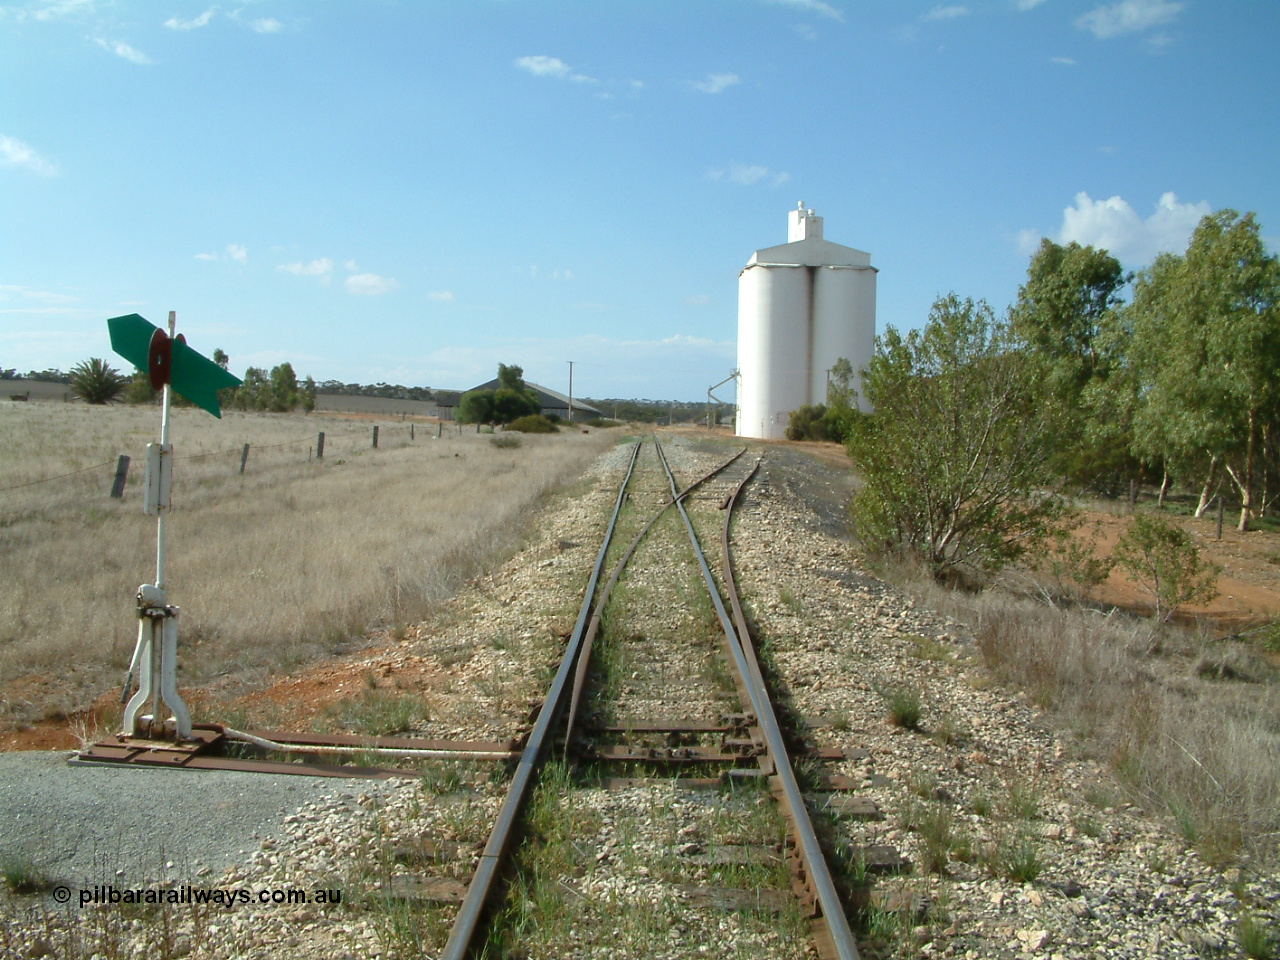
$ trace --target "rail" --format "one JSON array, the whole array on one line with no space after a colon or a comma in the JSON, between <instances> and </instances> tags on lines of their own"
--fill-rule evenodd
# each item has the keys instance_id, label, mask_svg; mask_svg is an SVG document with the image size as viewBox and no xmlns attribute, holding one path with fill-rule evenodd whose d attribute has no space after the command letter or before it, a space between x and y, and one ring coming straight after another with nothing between
<instances>
[{"instance_id":1,"label":"rail","mask_svg":"<svg viewBox=\"0 0 1280 960\"><path fill-rule=\"evenodd\" d=\"M548 745L550 732L560 712L571 671L582 643L593 598L642 443L638 441L634 448L596 561L589 579L581 609L561 663L527 741L497 820L484 849L441 956L441 960L464 960L469 952L512 834Z\"/></svg>"},{"instance_id":2,"label":"rail","mask_svg":"<svg viewBox=\"0 0 1280 960\"><path fill-rule=\"evenodd\" d=\"M861 960L855 940L807 811L754 650L732 579L728 529L740 487L730 499L725 521L724 551L724 577L727 591L733 599L737 624L726 610L691 521L681 502L676 502L695 552L714 605L765 740L785 802L784 807L807 877L815 890L823 918L839 960ZM659 446L658 451L675 496L675 479Z\"/></svg>"}]
</instances>

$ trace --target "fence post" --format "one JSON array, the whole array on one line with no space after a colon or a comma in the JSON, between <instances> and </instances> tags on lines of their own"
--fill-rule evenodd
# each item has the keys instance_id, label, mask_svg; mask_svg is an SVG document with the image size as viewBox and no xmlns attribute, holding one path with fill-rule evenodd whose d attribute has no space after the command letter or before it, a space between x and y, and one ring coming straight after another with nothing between
<instances>
[{"instance_id":1,"label":"fence post","mask_svg":"<svg viewBox=\"0 0 1280 960\"><path fill-rule=\"evenodd\" d=\"M126 455L119 455L117 461L116 470L110 493L111 498L121 499L125 488L130 461L130 457Z\"/></svg>"},{"instance_id":2,"label":"fence post","mask_svg":"<svg viewBox=\"0 0 1280 960\"><path fill-rule=\"evenodd\" d=\"M1224 516L1224 507L1222 497L1220 493L1218 497L1217 524L1217 540L1222 541L1222 536Z\"/></svg>"},{"instance_id":3,"label":"fence post","mask_svg":"<svg viewBox=\"0 0 1280 960\"><path fill-rule=\"evenodd\" d=\"M240 463L239 473L243 475L244 473L250 446L250 443L245 443L243 447Z\"/></svg>"},{"instance_id":4,"label":"fence post","mask_svg":"<svg viewBox=\"0 0 1280 960\"><path fill-rule=\"evenodd\" d=\"M375 425L372 432L372 447L377 450L378 447L378 441L379 427Z\"/></svg>"},{"instance_id":5,"label":"fence post","mask_svg":"<svg viewBox=\"0 0 1280 960\"><path fill-rule=\"evenodd\" d=\"M410 425L410 438L412 442L415 438L415 426L412 422Z\"/></svg>"},{"instance_id":6,"label":"fence post","mask_svg":"<svg viewBox=\"0 0 1280 960\"><path fill-rule=\"evenodd\" d=\"M322 430L318 435L316 450L316 459L322 459L324 454L325 434Z\"/></svg>"},{"instance_id":7,"label":"fence post","mask_svg":"<svg viewBox=\"0 0 1280 960\"><path fill-rule=\"evenodd\" d=\"M441 438L442 436L443 425L443 421L438 421L438 425L437 438Z\"/></svg>"}]
</instances>

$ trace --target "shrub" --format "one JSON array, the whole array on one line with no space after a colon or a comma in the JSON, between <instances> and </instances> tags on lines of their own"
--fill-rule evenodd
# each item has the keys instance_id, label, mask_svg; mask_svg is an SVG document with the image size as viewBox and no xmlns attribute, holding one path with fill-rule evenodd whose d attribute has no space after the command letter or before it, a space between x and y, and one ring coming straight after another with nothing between
<instances>
[{"instance_id":1,"label":"shrub","mask_svg":"<svg viewBox=\"0 0 1280 960\"><path fill-rule=\"evenodd\" d=\"M78 363L70 372L68 381L72 392L89 404L103 405L118 401L129 380L99 357Z\"/></svg>"},{"instance_id":2,"label":"shrub","mask_svg":"<svg viewBox=\"0 0 1280 960\"><path fill-rule=\"evenodd\" d=\"M152 403L156 402L160 396L160 392L151 387L149 377L145 371L136 371L125 387L123 394L123 400L128 403L134 405Z\"/></svg>"},{"instance_id":3,"label":"shrub","mask_svg":"<svg viewBox=\"0 0 1280 960\"><path fill-rule=\"evenodd\" d=\"M43 892L51 888L52 883L47 876L24 856L6 855L0 859L0 878L11 892L17 894L31 894Z\"/></svg>"},{"instance_id":4,"label":"shrub","mask_svg":"<svg viewBox=\"0 0 1280 960\"><path fill-rule=\"evenodd\" d=\"M1053 491L1059 482L1050 464L1056 436L1052 410L1040 400L1030 362L1004 323L996 321L989 306L952 295L936 300L925 328L903 336L891 326L880 339L862 384L875 413L851 419L846 447L865 483L853 502L854 529L869 552L920 557L937 578L967 567L982 572L997 571L1039 545L1069 511L1064 500Z\"/></svg>"},{"instance_id":5,"label":"shrub","mask_svg":"<svg viewBox=\"0 0 1280 960\"><path fill-rule=\"evenodd\" d=\"M1012 831L999 837L987 855L987 867L993 874L1003 876L1012 881L1023 883L1034 882L1042 872L1044 865L1035 842L1030 836L1020 831Z\"/></svg>"},{"instance_id":6,"label":"shrub","mask_svg":"<svg viewBox=\"0 0 1280 960\"><path fill-rule=\"evenodd\" d=\"M889 719L893 725L910 730L918 729L923 710L920 690L912 685L894 685L883 688L878 688L877 691L885 701Z\"/></svg>"},{"instance_id":7,"label":"shrub","mask_svg":"<svg viewBox=\"0 0 1280 960\"><path fill-rule=\"evenodd\" d=\"M921 869L931 873L944 873L953 849L957 844L954 817L949 808L937 803L913 803L906 813L907 826L920 836Z\"/></svg>"},{"instance_id":8,"label":"shrub","mask_svg":"<svg viewBox=\"0 0 1280 960\"><path fill-rule=\"evenodd\" d=\"M1116 562L1115 558L1105 558L1097 555L1101 533L1101 524L1095 524L1089 535L1082 540L1073 535L1077 527L1069 522L1055 530L1051 536L1046 555L1034 565L1038 568L1044 570L1062 584L1069 583L1074 586L1074 592L1084 594L1106 582Z\"/></svg>"},{"instance_id":9,"label":"shrub","mask_svg":"<svg viewBox=\"0 0 1280 960\"><path fill-rule=\"evenodd\" d=\"M1250 912L1242 912L1237 919L1237 939L1245 956L1253 960L1272 960L1280 954L1280 940L1265 919L1260 919Z\"/></svg>"},{"instance_id":10,"label":"shrub","mask_svg":"<svg viewBox=\"0 0 1280 960\"><path fill-rule=\"evenodd\" d=\"M822 404L810 405L806 403L791 413L785 433L787 440L797 440L828 441L832 438L827 434L825 418L827 408Z\"/></svg>"},{"instance_id":11,"label":"shrub","mask_svg":"<svg viewBox=\"0 0 1280 960\"><path fill-rule=\"evenodd\" d=\"M608 428L620 425L619 421L610 420L596 417L585 422L587 426L598 428Z\"/></svg>"},{"instance_id":12,"label":"shrub","mask_svg":"<svg viewBox=\"0 0 1280 960\"><path fill-rule=\"evenodd\" d=\"M523 433L554 433L559 432L559 428L548 418L540 414L533 414L520 417L512 421L507 425L507 429Z\"/></svg>"},{"instance_id":13,"label":"shrub","mask_svg":"<svg viewBox=\"0 0 1280 960\"><path fill-rule=\"evenodd\" d=\"M512 449L519 448L522 442L520 437L505 434L492 436L489 441L492 446L502 449Z\"/></svg>"},{"instance_id":14,"label":"shrub","mask_svg":"<svg viewBox=\"0 0 1280 960\"><path fill-rule=\"evenodd\" d=\"M1155 602L1155 617L1161 623L1166 622L1182 604L1190 602L1208 602L1217 596L1216 581L1220 568L1202 558L1199 549L1186 531L1159 518L1139 514L1134 516L1125 532L1119 539L1114 553L1116 561L1135 581L1153 595Z\"/></svg>"}]
</instances>

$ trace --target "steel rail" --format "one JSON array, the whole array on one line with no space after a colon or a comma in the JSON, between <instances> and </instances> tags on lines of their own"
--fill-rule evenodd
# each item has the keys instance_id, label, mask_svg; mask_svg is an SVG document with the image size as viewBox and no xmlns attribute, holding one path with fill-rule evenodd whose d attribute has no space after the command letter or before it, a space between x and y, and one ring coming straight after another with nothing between
<instances>
[{"instance_id":1,"label":"steel rail","mask_svg":"<svg viewBox=\"0 0 1280 960\"><path fill-rule=\"evenodd\" d=\"M780 785L804 868L817 893L819 904L839 960L860 960L860 955L841 902L815 834L766 687L756 678L760 675L758 662L753 666L746 652L746 647L738 628L726 610L691 521L682 503L676 503L682 517L736 664L745 686L775 768L775 774ZM659 444L655 444L675 496L675 480ZM726 584L730 581L731 560L727 552L724 559Z\"/></svg>"},{"instance_id":2,"label":"steel rail","mask_svg":"<svg viewBox=\"0 0 1280 960\"><path fill-rule=\"evenodd\" d=\"M617 563L612 575L601 592L594 610L577 664L566 726L565 751L567 756L577 714L580 706L591 655L601 624L603 612L611 594L637 547L650 530L673 504L683 499L704 483L721 473L747 451L744 447L728 460L692 483L665 503L637 534Z\"/></svg>"},{"instance_id":3,"label":"steel rail","mask_svg":"<svg viewBox=\"0 0 1280 960\"><path fill-rule=\"evenodd\" d=\"M559 668L542 706L515 771L509 790L454 922L440 960L466 960L480 920L488 901L508 844L539 768L550 737L550 732L560 713L570 674L581 646L596 589L621 508L625 498L642 442L638 441L633 451L626 475L621 485L606 534L588 583L580 613Z\"/></svg>"}]
</instances>

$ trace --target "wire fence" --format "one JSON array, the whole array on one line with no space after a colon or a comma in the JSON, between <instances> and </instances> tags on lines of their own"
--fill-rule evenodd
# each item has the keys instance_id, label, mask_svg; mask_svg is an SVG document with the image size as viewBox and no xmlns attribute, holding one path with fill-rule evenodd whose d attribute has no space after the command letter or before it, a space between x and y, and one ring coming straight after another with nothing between
<instances>
[{"instance_id":1,"label":"wire fence","mask_svg":"<svg viewBox=\"0 0 1280 960\"><path fill-rule=\"evenodd\" d=\"M264 444L245 443L234 447L185 455L175 452L174 465L200 466L197 477L175 473L175 478L200 480L220 476L249 475L285 464L322 460L334 462L365 452L397 449L418 441L459 436L470 430L453 423L404 423L333 432L324 430L289 440ZM145 449L63 473L0 486L0 519L13 520L15 516L60 505L84 505L92 502L124 499L130 491L140 491L146 459Z\"/></svg>"}]
</instances>

